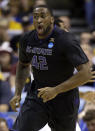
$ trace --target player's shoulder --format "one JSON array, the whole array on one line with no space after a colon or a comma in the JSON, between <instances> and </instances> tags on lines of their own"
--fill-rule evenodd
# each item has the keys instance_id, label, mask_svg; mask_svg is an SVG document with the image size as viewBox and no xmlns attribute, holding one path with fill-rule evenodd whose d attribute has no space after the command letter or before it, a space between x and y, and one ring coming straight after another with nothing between
<instances>
[{"instance_id":1,"label":"player's shoulder","mask_svg":"<svg viewBox=\"0 0 95 131\"><path fill-rule=\"evenodd\" d=\"M74 39L74 35L70 32L66 32L65 30L61 29L57 26L56 27L55 32L57 40L58 39L65 40L69 40Z\"/></svg>"},{"instance_id":2,"label":"player's shoulder","mask_svg":"<svg viewBox=\"0 0 95 131\"><path fill-rule=\"evenodd\" d=\"M59 28L57 28L57 30L58 34L56 38L56 42L58 43L59 47L60 48L64 47L64 49L71 48L71 47L77 45L75 46L79 45L79 41L74 34L70 32L66 32L66 31Z\"/></svg>"},{"instance_id":3,"label":"player's shoulder","mask_svg":"<svg viewBox=\"0 0 95 131\"><path fill-rule=\"evenodd\" d=\"M33 39L35 34L35 30L30 31L26 32L22 35L21 40L26 40Z\"/></svg>"},{"instance_id":4,"label":"player's shoulder","mask_svg":"<svg viewBox=\"0 0 95 131\"><path fill-rule=\"evenodd\" d=\"M68 43L69 44L73 42L73 41L77 41L76 36L74 34L70 32L66 32L65 30L58 28L57 29L57 30L59 33L58 37L55 38L57 38L59 42L66 44Z\"/></svg>"}]
</instances>

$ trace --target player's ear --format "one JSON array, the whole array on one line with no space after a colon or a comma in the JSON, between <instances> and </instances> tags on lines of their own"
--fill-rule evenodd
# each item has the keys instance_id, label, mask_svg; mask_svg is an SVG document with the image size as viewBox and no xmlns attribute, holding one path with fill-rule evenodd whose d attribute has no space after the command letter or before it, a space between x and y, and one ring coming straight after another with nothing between
<instances>
[{"instance_id":1,"label":"player's ear","mask_svg":"<svg viewBox=\"0 0 95 131\"><path fill-rule=\"evenodd\" d=\"M51 17L51 22L53 25L54 21L54 17Z\"/></svg>"}]
</instances>

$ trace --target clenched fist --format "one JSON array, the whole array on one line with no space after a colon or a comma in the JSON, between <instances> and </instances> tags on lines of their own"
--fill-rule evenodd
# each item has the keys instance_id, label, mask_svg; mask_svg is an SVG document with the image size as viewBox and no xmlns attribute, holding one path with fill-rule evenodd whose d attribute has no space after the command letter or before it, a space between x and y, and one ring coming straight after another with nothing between
<instances>
[{"instance_id":1,"label":"clenched fist","mask_svg":"<svg viewBox=\"0 0 95 131\"><path fill-rule=\"evenodd\" d=\"M10 101L11 108L16 112L17 112L16 108L20 107L20 104L21 96L17 95L15 95Z\"/></svg>"}]
</instances>

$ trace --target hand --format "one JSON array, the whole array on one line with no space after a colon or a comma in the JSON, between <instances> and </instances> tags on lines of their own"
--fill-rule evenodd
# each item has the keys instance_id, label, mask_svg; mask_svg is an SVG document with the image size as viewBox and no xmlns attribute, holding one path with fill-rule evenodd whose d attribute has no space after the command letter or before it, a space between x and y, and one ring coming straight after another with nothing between
<instances>
[{"instance_id":1,"label":"hand","mask_svg":"<svg viewBox=\"0 0 95 131\"><path fill-rule=\"evenodd\" d=\"M41 97L43 100L43 102L47 102L47 101L51 100L57 96L57 93L54 87L44 87L46 88L42 88L38 89L39 93L38 92L38 97Z\"/></svg>"},{"instance_id":2,"label":"hand","mask_svg":"<svg viewBox=\"0 0 95 131\"><path fill-rule=\"evenodd\" d=\"M82 97L84 99L87 101L95 103L95 92L93 91L87 91L89 92L85 92Z\"/></svg>"},{"instance_id":3,"label":"hand","mask_svg":"<svg viewBox=\"0 0 95 131\"><path fill-rule=\"evenodd\" d=\"M17 108L20 107L20 103L21 97L22 96L16 95L10 100L10 104L12 108L16 113L17 111L16 107Z\"/></svg>"},{"instance_id":4,"label":"hand","mask_svg":"<svg viewBox=\"0 0 95 131\"><path fill-rule=\"evenodd\" d=\"M91 71L92 77L88 82L95 82L95 71L92 71L92 73Z\"/></svg>"}]
</instances>

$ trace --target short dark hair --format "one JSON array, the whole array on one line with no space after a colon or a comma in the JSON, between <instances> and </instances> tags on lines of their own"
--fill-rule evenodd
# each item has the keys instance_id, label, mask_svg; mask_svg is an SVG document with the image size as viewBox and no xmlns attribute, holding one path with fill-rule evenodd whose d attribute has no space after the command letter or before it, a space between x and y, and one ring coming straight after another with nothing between
<instances>
[{"instance_id":1,"label":"short dark hair","mask_svg":"<svg viewBox=\"0 0 95 131\"><path fill-rule=\"evenodd\" d=\"M83 118L84 121L87 122L92 120L95 119L95 110L94 109L92 110L88 110Z\"/></svg>"},{"instance_id":2,"label":"short dark hair","mask_svg":"<svg viewBox=\"0 0 95 131\"><path fill-rule=\"evenodd\" d=\"M34 6L33 11L37 8L44 8L48 9L49 13L50 11L51 16L53 16L53 12L51 8L46 5L37 5L39 6Z\"/></svg>"}]
</instances>

